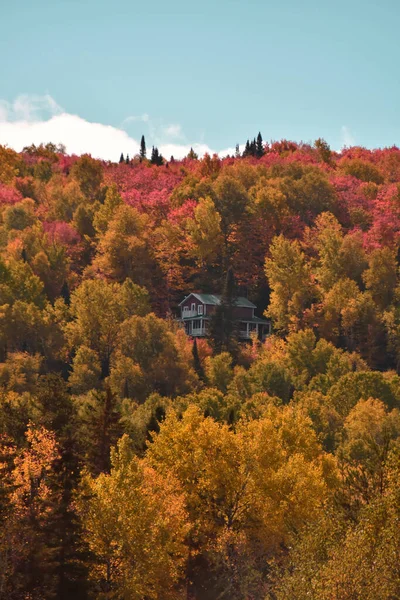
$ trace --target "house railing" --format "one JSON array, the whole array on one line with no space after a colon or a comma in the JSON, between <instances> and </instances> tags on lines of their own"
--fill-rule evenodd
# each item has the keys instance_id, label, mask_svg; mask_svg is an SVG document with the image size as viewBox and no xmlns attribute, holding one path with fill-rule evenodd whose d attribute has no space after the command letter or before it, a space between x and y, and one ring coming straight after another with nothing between
<instances>
[{"instance_id":1,"label":"house railing","mask_svg":"<svg viewBox=\"0 0 400 600\"><path fill-rule=\"evenodd\" d=\"M185 310L187 311L182 311L182 319L192 318L194 317L201 316L203 315L198 315L198 314L197 310Z\"/></svg>"}]
</instances>

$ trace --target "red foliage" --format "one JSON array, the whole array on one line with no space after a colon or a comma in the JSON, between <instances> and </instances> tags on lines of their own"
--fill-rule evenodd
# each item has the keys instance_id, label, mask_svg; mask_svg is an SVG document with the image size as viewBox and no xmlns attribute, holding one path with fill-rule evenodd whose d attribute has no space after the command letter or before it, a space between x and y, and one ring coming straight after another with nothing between
<instances>
[{"instance_id":1,"label":"red foliage","mask_svg":"<svg viewBox=\"0 0 400 600\"><path fill-rule=\"evenodd\" d=\"M9 186L5 185L0 182L0 205L12 205L22 200L22 194L16 188Z\"/></svg>"}]
</instances>

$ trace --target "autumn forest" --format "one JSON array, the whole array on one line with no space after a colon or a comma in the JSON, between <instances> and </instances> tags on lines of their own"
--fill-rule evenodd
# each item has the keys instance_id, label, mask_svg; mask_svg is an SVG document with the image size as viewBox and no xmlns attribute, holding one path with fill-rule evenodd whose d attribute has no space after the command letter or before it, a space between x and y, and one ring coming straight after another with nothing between
<instances>
[{"instance_id":1,"label":"autumn forest","mask_svg":"<svg viewBox=\"0 0 400 600\"><path fill-rule=\"evenodd\" d=\"M370 150L355 146L335 153L322 138L311 144L284 141L265 143L260 134L230 157L197 156L193 150L182 160L167 159L143 140L139 156L115 156L115 163L67 154L61 145L28 146L20 153L0 145L0 600L393 600L400 597L400 156L398 147ZM190 293L221 294L221 304L212 320L209 337L190 338L177 320L180 302ZM257 305L256 316L271 321L272 333L264 340L239 341L231 309L239 294Z\"/></svg>"}]
</instances>

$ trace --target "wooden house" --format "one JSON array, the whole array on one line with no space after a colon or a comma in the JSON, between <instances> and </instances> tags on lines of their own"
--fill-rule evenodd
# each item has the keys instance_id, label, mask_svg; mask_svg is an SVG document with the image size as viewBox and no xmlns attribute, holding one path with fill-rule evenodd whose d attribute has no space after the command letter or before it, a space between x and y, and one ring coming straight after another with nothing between
<instances>
[{"instance_id":1,"label":"wooden house","mask_svg":"<svg viewBox=\"0 0 400 600\"><path fill-rule=\"evenodd\" d=\"M179 321L184 325L186 333L190 336L195 337L204 337L208 335L209 325L210 320L216 308L220 303L220 296L213 294L205 294L191 293L179 304L181 312ZM234 305L234 317L237 322L239 339L248 340L255 334L259 340L264 340L271 332L271 324L269 320L258 318L254 313L256 306L246 298L242 297L236 297Z\"/></svg>"}]
</instances>

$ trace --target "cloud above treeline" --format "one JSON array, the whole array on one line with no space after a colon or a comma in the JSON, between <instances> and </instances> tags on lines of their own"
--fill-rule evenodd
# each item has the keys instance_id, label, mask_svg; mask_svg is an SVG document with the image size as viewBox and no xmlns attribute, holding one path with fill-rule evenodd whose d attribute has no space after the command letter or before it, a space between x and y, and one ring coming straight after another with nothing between
<instances>
[{"instance_id":1,"label":"cloud above treeline","mask_svg":"<svg viewBox=\"0 0 400 600\"><path fill-rule=\"evenodd\" d=\"M87 121L79 116L66 112L49 94L41 96L29 95L20 95L11 103L0 100L0 143L18 151L32 144L38 145L44 143L64 144L68 153L80 155L86 153L105 160L117 161L121 153L132 157L139 152L139 141L130 136L124 128L135 121L146 123L151 123L150 115L128 116L118 127ZM147 140L148 149L153 143L157 145L162 155L169 159L172 154L176 158L182 158L187 155L191 147L200 156L208 153L212 155L215 151L203 143L186 143L185 137L179 124L163 125L155 141ZM233 153L234 149L230 148L217 153L223 156Z\"/></svg>"}]
</instances>

